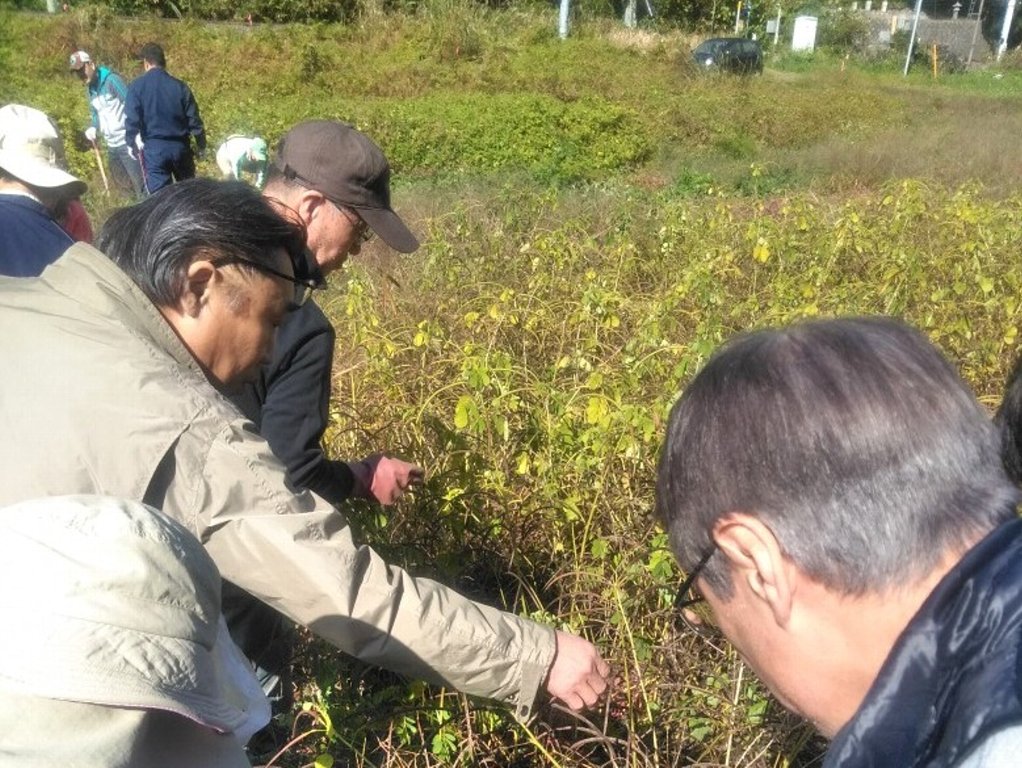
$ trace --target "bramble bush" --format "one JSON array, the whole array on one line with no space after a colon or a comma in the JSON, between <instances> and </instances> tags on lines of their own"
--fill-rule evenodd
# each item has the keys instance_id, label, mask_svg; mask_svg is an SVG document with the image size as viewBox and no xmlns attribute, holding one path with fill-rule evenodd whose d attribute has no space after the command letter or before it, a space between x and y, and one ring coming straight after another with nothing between
<instances>
[{"instance_id":1,"label":"bramble bush","mask_svg":"<svg viewBox=\"0 0 1022 768\"><path fill-rule=\"evenodd\" d=\"M488 755L498 764L543 764L536 751L558 755L551 762L569 765L806 765L820 750L807 727L783 715L730 650L678 633L668 610L679 575L652 516L655 462L667 412L678 391L723 340L745 329L823 315L884 313L899 316L927 331L989 403L994 404L1018 343L1020 279L1015 266L1022 221L1022 198L992 202L976 188L946 189L907 180L891 184L874 195L829 202L796 193L768 199L638 195L626 187L600 187L561 196L510 187L489 199L451 205L451 211L429 222L424 251L388 266L389 281L356 268L347 287L328 296L325 307L345 332L341 341L331 451L354 456L381 443L428 466L428 485L389 519L365 512L366 536L416 570L455 583L478 597L585 633L607 652L621 677L605 711L582 721L554 712L523 730L501 712L476 706L417 684L396 687L392 677L360 691L417 701L416 738L405 752L392 740L407 713L378 721L362 737L360 759L386 765L454 764ZM353 707L349 680L332 688L343 712ZM437 752L430 739L451 731L458 748Z\"/></svg>"}]
</instances>

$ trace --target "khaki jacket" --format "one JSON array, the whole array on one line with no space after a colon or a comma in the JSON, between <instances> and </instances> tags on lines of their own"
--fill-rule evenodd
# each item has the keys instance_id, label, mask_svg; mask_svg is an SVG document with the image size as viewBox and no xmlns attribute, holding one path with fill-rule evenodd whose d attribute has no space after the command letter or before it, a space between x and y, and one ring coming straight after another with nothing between
<instances>
[{"instance_id":1,"label":"khaki jacket","mask_svg":"<svg viewBox=\"0 0 1022 768\"><path fill-rule=\"evenodd\" d=\"M126 275L96 249L77 243L37 279L0 279L0 435L0 505L47 495L93 493L144 501L182 522L204 543L223 576L343 650L364 661L515 705L518 716L528 716L555 652L553 629L472 601L433 581L416 578L384 561L371 548L355 544L344 516L308 491L296 495L286 483L284 467L234 407L216 391L162 315Z\"/></svg>"},{"instance_id":2,"label":"khaki jacket","mask_svg":"<svg viewBox=\"0 0 1022 768\"><path fill-rule=\"evenodd\" d=\"M0 611L8 630L0 633L0 763L8 768L132 768L249 768L244 742L270 720L270 707L247 659L232 642L220 612L220 576L201 544L173 520L136 502L96 496L64 496L32 500L0 508Z\"/></svg>"}]
</instances>

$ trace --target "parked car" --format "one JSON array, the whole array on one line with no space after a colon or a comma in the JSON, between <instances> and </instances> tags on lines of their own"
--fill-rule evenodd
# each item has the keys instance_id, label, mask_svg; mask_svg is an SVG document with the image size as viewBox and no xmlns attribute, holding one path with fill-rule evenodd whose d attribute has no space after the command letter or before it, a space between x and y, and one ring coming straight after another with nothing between
<instances>
[{"instance_id":1,"label":"parked car","mask_svg":"<svg viewBox=\"0 0 1022 768\"><path fill-rule=\"evenodd\" d=\"M693 53L693 59L701 71L721 71L742 74L763 73L763 51L759 41L745 38L712 38L704 41L697 46Z\"/></svg>"}]
</instances>

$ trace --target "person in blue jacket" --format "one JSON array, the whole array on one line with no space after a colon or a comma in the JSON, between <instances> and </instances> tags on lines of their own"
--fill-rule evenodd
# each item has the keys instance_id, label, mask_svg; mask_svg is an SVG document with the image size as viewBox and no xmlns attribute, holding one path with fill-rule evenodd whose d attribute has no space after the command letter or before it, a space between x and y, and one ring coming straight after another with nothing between
<instances>
[{"instance_id":1,"label":"person in blue jacket","mask_svg":"<svg viewBox=\"0 0 1022 768\"><path fill-rule=\"evenodd\" d=\"M57 222L71 201L85 193L87 185L61 168L59 161L62 149L55 127L43 112L23 105L10 104L0 108L0 275L12 277L36 277L74 243L73 239Z\"/></svg>"},{"instance_id":2,"label":"person in blue jacket","mask_svg":"<svg viewBox=\"0 0 1022 768\"><path fill-rule=\"evenodd\" d=\"M194 137L197 152L200 159L206 154L206 135L198 106L188 85L167 73L165 53L160 45L151 42L144 45L139 55L145 70L144 74L132 82L128 88L125 113L125 140L130 154L139 151L147 193L151 194L173 182L195 177L195 156L192 151L190 138Z\"/></svg>"}]
</instances>

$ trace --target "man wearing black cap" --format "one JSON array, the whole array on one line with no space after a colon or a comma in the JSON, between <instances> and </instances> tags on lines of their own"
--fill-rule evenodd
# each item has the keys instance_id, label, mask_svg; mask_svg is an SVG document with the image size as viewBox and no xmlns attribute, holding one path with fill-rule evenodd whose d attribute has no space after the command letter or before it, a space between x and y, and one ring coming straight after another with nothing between
<instances>
[{"instance_id":1,"label":"man wearing black cap","mask_svg":"<svg viewBox=\"0 0 1022 768\"><path fill-rule=\"evenodd\" d=\"M190 141L193 135L200 158L206 152L206 136L197 104L189 86L166 72L166 59L162 47L155 43L146 43L139 54L146 73L129 84L125 109L125 140L129 153L142 152L141 160L147 193L151 194L173 182L195 177L195 163ZM139 140L142 150L137 149Z\"/></svg>"},{"instance_id":2,"label":"man wearing black cap","mask_svg":"<svg viewBox=\"0 0 1022 768\"><path fill-rule=\"evenodd\" d=\"M280 327L272 361L264 368L260 380L236 402L256 424L279 458L284 462L295 485L310 489L335 505L352 496L365 496L386 504L393 503L409 485L422 481L422 469L381 455L359 462L330 461L324 455L320 442L327 425L335 331L322 311L310 302ZM351 126L336 121L317 120L300 123L284 136L270 165L264 195L285 205L306 227L313 272L319 279L342 267L348 255L358 255L362 244L376 233L395 250L406 254L418 248L418 241L390 206L389 165L381 150L371 140Z\"/></svg>"},{"instance_id":3,"label":"man wearing black cap","mask_svg":"<svg viewBox=\"0 0 1022 768\"><path fill-rule=\"evenodd\" d=\"M289 315L279 329L271 362L264 367L258 381L234 401L256 425L279 459L286 465L291 481L336 504L353 496L368 497L386 505L395 502L410 485L422 483L422 468L378 453L358 463L327 459L320 442L327 426L335 332L323 312L311 300ZM409 253L418 248L419 243L390 205L389 164L377 145L349 124L316 119L298 124L283 137L269 166L264 194L289 208L304 224L315 268L322 276L340 268L375 233L398 252ZM273 684L286 675L291 643L286 619L229 583L225 583L223 608L235 640L258 666L267 691L282 694L286 705L287 690L271 691ZM526 700L531 701L538 686L576 708L592 703L606 685L607 665L588 641L565 632L556 632L555 648L530 648L529 653L554 654L545 679L524 683ZM508 615L506 620L531 625L529 621ZM595 684L585 682L591 674Z\"/></svg>"},{"instance_id":4,"label":"man wearing black cap","mask_svg":"<svg viewBox=\"0 0 1022 768\"><path fill-rule=\"evenodd\" d=\"M378 453L361 461L330 460L320 444L328 424L335 331L322 310L312 300L288 316L278 330L273 356L256 381L232 399L256 426L286 468L294 485L309 489L336 506L351 497L370 498L382 504L393 504L410 485L422 483L422 468ZM340 268L376 231L387 244L403 254L416 250L419 243L390 205L389 165L382 151L368 137L349 125L335 121L315 120L297 124L282 139L268 169L264 195L286 206L285 212L300 219L306 229L312 275L319 279ZM292 640L289 623L277 612L227 583L224 592L224 609L235 638L263 674L270 694L284 697L278 704L286 709L287 686L277 684L286 675Z\"/></svg>"}]
</instances>

